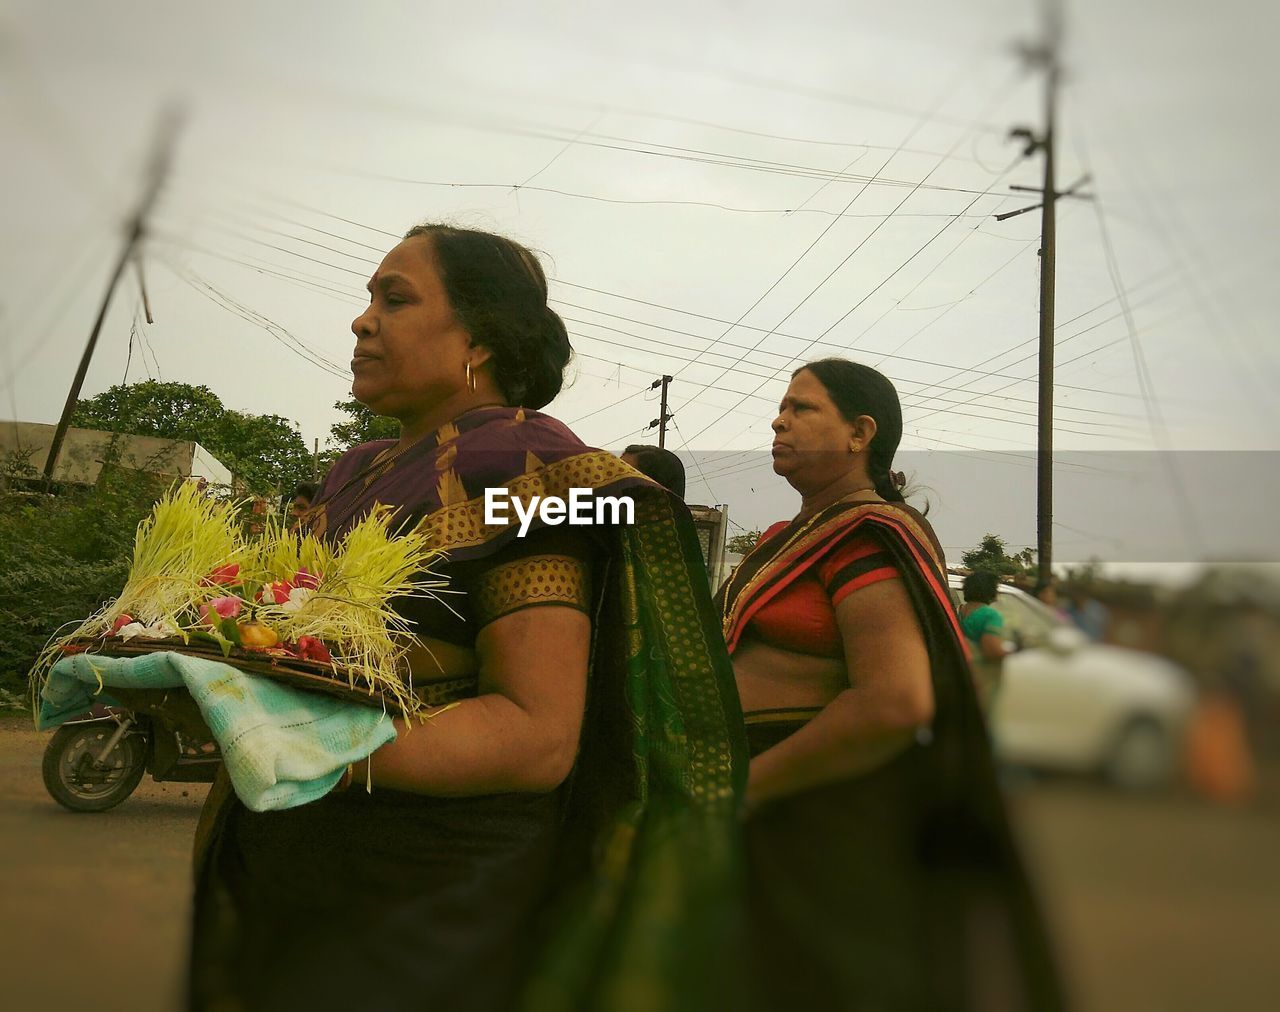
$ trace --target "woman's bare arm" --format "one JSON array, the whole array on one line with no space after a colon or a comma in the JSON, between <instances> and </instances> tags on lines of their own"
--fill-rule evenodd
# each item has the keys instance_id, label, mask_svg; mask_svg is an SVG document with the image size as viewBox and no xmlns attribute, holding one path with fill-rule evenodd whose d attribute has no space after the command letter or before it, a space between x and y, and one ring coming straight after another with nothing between
<instances>
[{"instance_id":1,"label":"woman's bare arm","mask_svg":"<svg viewBox=\"0 0 1280 1012\"><path fill-rule=\"evenodd\" d=\"M981 638L979 645L982 656L989 661L996 661L1001 659L1009 653L1005 646L1004 641L1000 635L995 633L985 633Z\"/></svg>"},{"instance_id":2,"label":"woman's bare arm","mask_svg":"<svg viewBox=\"0 0 1280 1012\"><path fill-rule=\"evenodd\" d=\"M751 760L747 797L749 807L867 772L894 757L911 743L916 729L932 720L934 703L929 660L920 625L901 579L880 581L848 595L835 609L851 684L798 732Z\"/></svg>"},{"instance_id":3,"label":"woman's bare arm","mask_svg":"<svg viewBox=\"0 0 1280 1012\"><path fill-rule=\"evenodd\" d=\"M487 624L476 637L480 693L405 731L404 721L397 720L398 738L376 752L371 760L373 785L417 793L453 796L513 792L543 793L553 790L568 776L576 755L585 705L590 632L590 618L575 608L550 605L516 611ZM365 784L368 764L360 762L353 771L352 788Z\"/></svg>"}]
</instances>

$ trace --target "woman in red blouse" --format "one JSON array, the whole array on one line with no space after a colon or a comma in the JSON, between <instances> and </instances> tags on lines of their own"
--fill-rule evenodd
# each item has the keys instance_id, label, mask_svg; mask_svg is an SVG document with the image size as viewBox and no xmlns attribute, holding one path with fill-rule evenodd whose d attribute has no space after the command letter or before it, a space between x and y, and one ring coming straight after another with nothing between
<instances>
[{"instance_id":1,"label":"woman in red blouse","mask_svg":"<svg viewBox=\"0 0 1280 1012\"><path fill-rule=\"evenodd\" d=\"M796 370L774 422L773 467L802 497L797 517L770 527L721 592L725 634L734 664L751 750L746 829L750 880L752 968L758 979L750 990L761 1008L869 1009L1058 1008L1061 1000L1039 917L1009 833L936 538L925 519L905 503L891 465L902 431L901 409L894 386L874 368L829 358Z\"/></svg>"}]
</instances>

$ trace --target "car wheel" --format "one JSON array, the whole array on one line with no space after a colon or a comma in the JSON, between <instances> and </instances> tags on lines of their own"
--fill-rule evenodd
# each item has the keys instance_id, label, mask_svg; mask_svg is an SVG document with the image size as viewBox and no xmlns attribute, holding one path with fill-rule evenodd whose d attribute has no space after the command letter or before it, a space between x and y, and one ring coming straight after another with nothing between
<instances>
[{"instance_id":1,"label":"car wheel","mask_svg":"<svg viewBox=\"0 0 1280 1012\"><path fill-rule=\"evenodd\" d=\"M1109 781L1118 787L1129 790L1148 790L1167 785L1172 778L1175 768L1175 756L1171 737L1163 726L1152 718L1143 717L1131 720L1122 728L1110 752L1104 771Z\"/></svg>"}]
</instances>

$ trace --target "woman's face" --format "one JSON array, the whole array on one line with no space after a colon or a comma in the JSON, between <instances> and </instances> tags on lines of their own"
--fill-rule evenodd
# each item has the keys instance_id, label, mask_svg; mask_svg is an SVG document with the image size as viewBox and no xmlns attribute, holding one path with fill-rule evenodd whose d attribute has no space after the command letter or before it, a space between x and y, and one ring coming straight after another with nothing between
<instances>
[{"instance_id":1,"label":"woman's face","mask_svg":"<svg viewBox=\"0 0 1280 1012\"><path fill-rule=\"evenodd\" d=\"M802 370L792 378L772 427L775 435L772 450L774 471L800 490L823 487L849 470L854 463L853 445L858 442L855 425L844 418L821 382L809 370Z\"/></svg>"},{"instance_id":2,"label":"woman's face","mask_svg":"<svg viewBox=\"0 0 1280 1012\"><path fill-rule=\"evenodd\" d=\"M471 359L474 369L484 357L471 347L471 338L455 318L437 270L429 238L420 236L403 241L385 256L369 283L370 305L352 324L352 330L357 339L351 364L353 375L352 392L356 399L378 414L405 420L441 404L466 389L465 363Z\"/></svg>"}]
</instances>

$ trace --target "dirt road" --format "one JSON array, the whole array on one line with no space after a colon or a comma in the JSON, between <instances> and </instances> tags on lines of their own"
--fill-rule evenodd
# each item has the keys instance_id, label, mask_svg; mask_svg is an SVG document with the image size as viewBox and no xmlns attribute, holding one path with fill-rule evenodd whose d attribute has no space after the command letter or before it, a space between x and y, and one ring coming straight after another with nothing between
<instances>
[{"instance_id":1,"label":"dirt road","mask_svg":"<svg viewBox=\"0 0 1280 1012\"><path fill-rule=\"evenodd\" d=\"M1135 799L1090 785L1059 782L1025 789L1014 796L1015 810L1054 923L1078 1008L1090 1012L1246 1012L1274 1008L1280 984L1274 937L1280 921L1280 812L1274 804L1243 812L1223 812L1178 795ZM159 1012L177 1007L188 910L190 842L204 786L142 784L135 796L110 814L87 816L64 812L46 796L40 778L40 757L48 736L31 732L22 718L0 718L0 965L6 967L6 1007L22 1011Z\"/></svg>"},{"instance_id":2,"label":"dirt road","mask_svg":"<svg viewBox=\"0 0 1280 1012\"><path fill-rule=\"evenodd\" d=\"M189 897L190 841L206 785L158 784L146 778L131 799L110 813L84 816L65 811L48 797L41 780L40 761L49 735L33 732L28 718L0 716L0 965L5 966L5 1006L18 1012L77 1010L81 1012L144 1012L176 1008L185 948Z\"/></svg>"}]
</instances>

